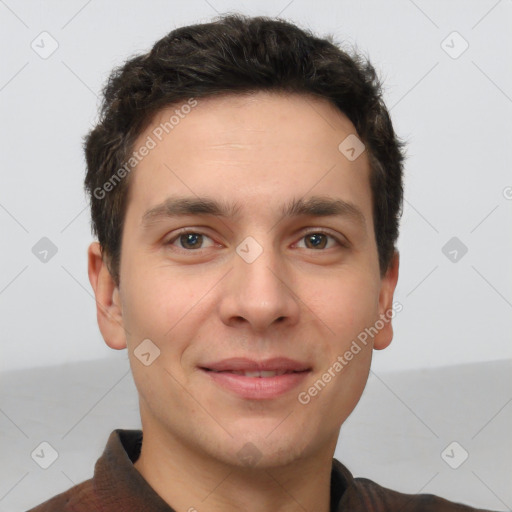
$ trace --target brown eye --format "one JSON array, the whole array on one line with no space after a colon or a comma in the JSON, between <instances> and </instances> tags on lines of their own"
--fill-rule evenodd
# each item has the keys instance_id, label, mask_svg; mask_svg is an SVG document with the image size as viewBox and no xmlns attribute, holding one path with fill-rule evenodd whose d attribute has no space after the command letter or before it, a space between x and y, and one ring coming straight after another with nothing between
<instances>
[{"instance_id":1,"label":"brown eye","mask_svg":"<svg viewBox=\"0 0 512 512\"><path fill-rule=\"evenodd\" d=\"M302 237L301 241L303 240L305 245L301 246L307 249L319 250L327 249L337 245L342 246L344 245L338 239L333 236L323 232L312 232L307 234Z\"/></svg>"},{"instance_id":2,"label":"brown eye","mask_svg":"<svg viewBox=\"0 0 512 512\"><path fill-rule=\"evenodd\" d=\"M319 233L315 233L311 234L305 236L306 246L312 249L322 249L326 247L327 241L327 235Z\"/></svg>"},{"instance_id":3,"label":"brown eye","mask_svg":"<svg viewBox=\"0 0 512 512\"><path fill-rule=\"evenodd\" d=\"M203 240L203 235L195 233L188 233L180 235L179 240L182 247L186 249L195 249L200 248Z\"/></svg>"},{"instance_id":4,"label":"brown eye","mask_svg":"<svg viewBox=\"0 0 512 512\"><path fill-rule=\"evenodd\" d=\"M197 232L189 231L187 232L183 232L179 234L170 240L167 245L175 246L179 249L188 250L188 251L202 249L209 247L213 244L213 241L207 236Z\"/></svg>"}]
</instances>

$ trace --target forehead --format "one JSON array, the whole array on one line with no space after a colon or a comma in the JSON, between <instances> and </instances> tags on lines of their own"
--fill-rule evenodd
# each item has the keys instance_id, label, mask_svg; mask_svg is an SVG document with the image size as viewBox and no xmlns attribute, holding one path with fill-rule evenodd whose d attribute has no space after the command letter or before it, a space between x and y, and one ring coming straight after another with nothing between
<instances>
[{"instance_id":1,"label":"forehead","mask_svg":"<svg viewBox=\"0 0 512 512\"><path fill-rule=\"evenodd\" d=\"M159 111L134 145L136 150L145 144L153 146L137 165L132 175L130 208L143 212L165 200L168 195L179 195L207 197L213 195L226 202L235 200L243 206L259 206L271 209L272 203L306 196L310 191L312 195L334 195L358 203L367 217L371 212L368 160L365 151L356 159L350 162L338 147L349 136L357 133L349 119L327 100L300 94L258 92L244 95L227 95L180 102Z\"/></svg>"},{"instance_id":2,"label":"forehead","mask_svg":"<svg viewBox=\"0 0 512 512\"><path fill-rule=\"evenodd\" d=\"M150 134L159 143L172 142L172 134L176 143L187 142L194 147L222 149L221 145L223 139L229 144L234 145L236 141L245 144L245 149L262 145L269 149L288 141L289 146L298 149L302 142L309 142L303 146L304 151L310 147L309 140L332 150L337 150L339 134L357 132L349 119L334 105L326 99L310 95L277 91L259 91L250 93L226 94L196 99L185 100L160 110L153 118L145 134ZM194 136L193 141L189 136L193 132ZM196 105L189 108L192 101Z\"/></svg>"}]
</instances>

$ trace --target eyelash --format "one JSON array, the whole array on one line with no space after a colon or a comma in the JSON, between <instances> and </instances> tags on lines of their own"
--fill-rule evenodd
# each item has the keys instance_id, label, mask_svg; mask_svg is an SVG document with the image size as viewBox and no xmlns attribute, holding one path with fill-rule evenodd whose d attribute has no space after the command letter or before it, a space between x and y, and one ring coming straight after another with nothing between
<instances>
[{"instance_id":1,"label":"eyelash","mask_svg":"<svg viewBox=\"0 0 512 512\"><path fill-rule=\"evenodd\" d=\"M319 234L324 235L334 240L340 247L345 248L349 247L349 243L325 230L313 229L305 233L301 236L300 241L309 235L315 234ZM181 236L189 234L201 235L210 239L211 241L211 237L199 230L184 229L176 234L169 240L164 244L167 246L172 246L175 241L179 240ZM175 249L189 253L194 253L192 252L200 253L204 248L194 249L186 249L182 247L175 247ZM325 251L328 249L308 249L310 250L320 252Z\"/></svg>"}]
</instances>

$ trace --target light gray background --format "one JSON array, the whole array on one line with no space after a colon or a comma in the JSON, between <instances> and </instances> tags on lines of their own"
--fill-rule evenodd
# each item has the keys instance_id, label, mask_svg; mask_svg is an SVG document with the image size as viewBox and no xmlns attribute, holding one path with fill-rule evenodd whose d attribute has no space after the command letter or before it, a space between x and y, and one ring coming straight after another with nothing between
<instances>
[{"instance_id":1,"label":"light gray background","mask_svg":"<svg viewBox=\"0 0 512 512\"><path fill-rule=\"evenodd\" d=\"M379 2L350 2L287 0L232 2L218 0L127 2L33 2L0 1L2 63L0 72L1 160L0 218L2 233L0 300L2 319L1 369L13 369L115 356L104 344L96 325L94 305L86 270L86 249L91 240L88 209L82 186L84 167L81 140L96 118L98 95L111 69L133 54L149 49L153 42L176 26L207 20L218 13L233 9L252 14L279 14L321 34L331 33L368 53L386 81L386 98L398 134L409 142L405 184L406 197L400 241L401 265L396 297L405 307L395 321L396 335L391 347L375 355L376 370L398 370L512 358L512 299L511 232L512 198L511 152L512 74L510 65L512 1L411 2L406 0ZM457 60L450 57L439 45L452 31L458 31L470 46ZM45 61L29 45L44 30L57 40L59 49ZM30 250L45 235L59 248L57 254L44 265ZM470 249L456 264L450 261L440 250L455 235Z\"/></svg>"},{"instance_id":2,"label":"light gray background","mask_svg":"<svg viewBox=\"0 0 512 512\"><path fill-rule=\"evenodd\" d=\"M375 353L367 403L357 410L352 425L354 446L362 442L359 433L374 420L369 405L386 403L377 398L379 386L402 404L393 419L389 408L381 409L388 422L381 432L390 450L381 447L381 459L400 472L370 469L376 447L346 453L346 464L390 486L416 478L404 491L418 492L434 472L422 475L431 452L436 459L455 434L470 439L488 421L498 429L481 440L481 464L467 470L468 476L442 491L435 483L423 490L461 499L471 493L472 503L503 510L510 508L511 466L504 466L504 446L511 455L510 434L512 333L512 187L511 158L512 71L509 63L512 52L512 1L326 1L287 0L257 1L194 0L190 1L46 1L0 0L0 64L1 153L0 221L2 240L0 255L0 368L3 374L0 426L10 464L1 464L0 511L30 504L51 493L26 494L29 480L51 482L60 490L90 475L97 452L80 459L59 459L76 473L60 482L37 467L27 454L63 422L62 407L76 396L59 390L73 374L80 398L70 409L74 415L54 438L58 440L83 416L96 417L95 403L112 398L108 395L127 370L126 354L107 349L97 328L94 302L87 275L86 249L91 240L89 214L82 184L84 173L82 138L97 119L98 96L111 69L133 54L145 51L158 39L177 26L204 21L227 11L281 16L323 35L329 33L368 54L385 81L385 96L397 133L409 142L405 181L405 200L399 243L401 262L396 298L404 307L394 321L395 339L388 349ZM75 430L64 450L68 455L79 450L85 436L100 450L106 440L104 424L96 424L88 434ZM35 257L31 249L44 236L55 244L59 252L45 264ZM454 263L442 252L443 246L456 236L469 250ZM431 426L434 417L443 418L454 403L463 408L440 429ZM47 31L58 44L57 50L45 60L30 45L50 47ZM121 413L112 405L112 428L123 425ZM107 375L91 384L89 374L105 367ZM398 446L413 457L390 460ZM418 437L403 427L409 421L417 421ZM401 442L408 434L413 436L408 445ZM465 40L469 47L458 57Z\"/></svg>"}]
</instances>

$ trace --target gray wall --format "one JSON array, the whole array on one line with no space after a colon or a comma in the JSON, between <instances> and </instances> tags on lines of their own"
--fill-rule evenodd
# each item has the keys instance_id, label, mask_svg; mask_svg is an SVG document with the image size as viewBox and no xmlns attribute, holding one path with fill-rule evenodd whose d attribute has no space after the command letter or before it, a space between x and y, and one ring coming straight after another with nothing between
<instances>
[{"instance_id":1,"label":"gray wall","mask_svg":"<svg viewBox=\"0 0 512 512\"><path fill-rule=\"evenodd\" d=\"M86 250L91 238L87 205L82 188L84 165L81 147L82 137L95 121L99 93L111 68L133 54L148 49L155 40L179 25L202 21L229 10L284 17L323 35L330 33L367 53L386 81L386 100L399 135L409 141L406 175L406 199L400 240L401 270L396 296L404 308L395 320L395 339L389 349L375 354L375 368L380 371L409 369L512 358L512 303L512 189L511 156L512 72L510 68L512 1L368 1L300 0L244 1L207 0L183 1L98 1L38 2L7 0L0 3L0 107L1 111L0 136L0 221L2 240L0 255L0 368L5 370L112 357L97 328L94 303L86 269ZM44 263L36 258L43 237L50 239L58 251ZM444 246L455 236L457 245ZM462 257L461 243L468 249ZM49 56L53 44L59 47Z\"/></svg>"}]
</instances>

